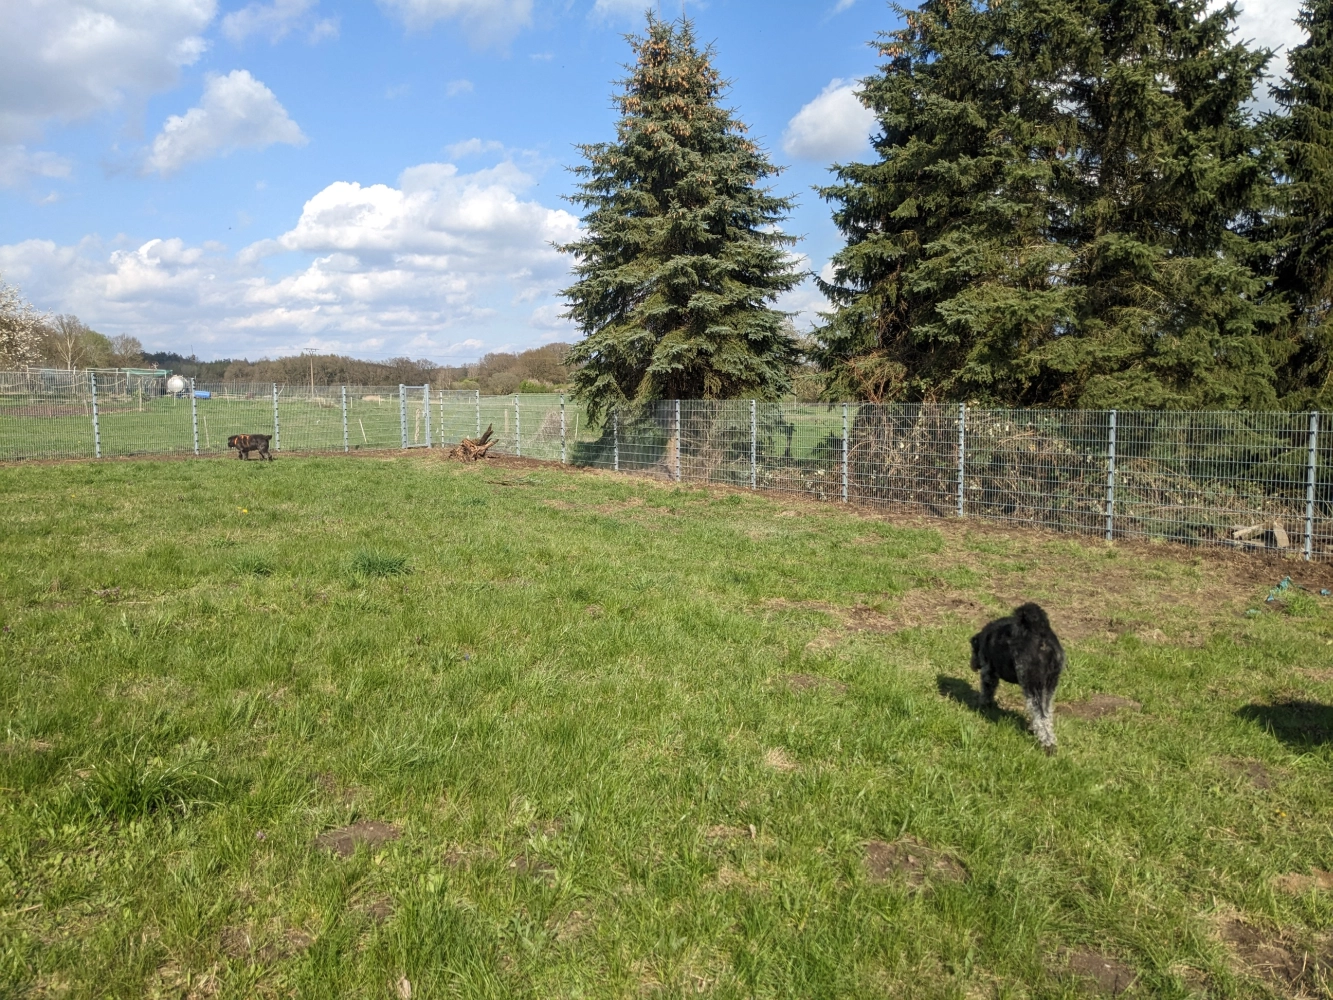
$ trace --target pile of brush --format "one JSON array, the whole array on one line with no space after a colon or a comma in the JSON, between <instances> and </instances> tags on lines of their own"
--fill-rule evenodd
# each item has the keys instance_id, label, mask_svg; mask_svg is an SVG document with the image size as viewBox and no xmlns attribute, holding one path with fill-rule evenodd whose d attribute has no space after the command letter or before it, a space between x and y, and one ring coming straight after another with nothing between
<instances>
[{"instance_id":1,"label":"pile of brush","mask_svg":"<svg viewBox=\"0 0 1333 1000\"><path fill-rule=\"evenodd\" d=\"M493 438L493 425L488 425L484 434L475 439L463 438L448 454L447 458L470 462L485 458L489 449L495 442Z\"/></svg>"}]
</instances>

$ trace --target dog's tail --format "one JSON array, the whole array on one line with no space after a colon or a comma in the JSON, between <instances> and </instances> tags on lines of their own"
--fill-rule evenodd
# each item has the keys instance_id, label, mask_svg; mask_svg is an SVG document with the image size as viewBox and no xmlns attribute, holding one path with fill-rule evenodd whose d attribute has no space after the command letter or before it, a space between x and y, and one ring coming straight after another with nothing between
<instances>
[{"instance_id":1,"label":"dog's tail","mask_svg":"<svg viewBox=\"0 0 1333 1000\"><path fill-rule=\"evenodd\" d=\"M1014 617L1020 626L1028 630L1035 631L1049 630L1050 626L1047 614L1038 604L1029 602L1015 609Z\"/></svg>"}]
</instances>

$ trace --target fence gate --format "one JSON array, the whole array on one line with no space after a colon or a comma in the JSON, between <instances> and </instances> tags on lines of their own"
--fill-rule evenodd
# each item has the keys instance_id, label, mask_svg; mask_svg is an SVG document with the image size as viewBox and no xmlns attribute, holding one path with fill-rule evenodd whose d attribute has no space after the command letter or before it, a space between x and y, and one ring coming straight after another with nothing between
<instances>
[{"instance_id":1,"label":"fence gate","mask_svg":"<svg viewBox=\"0 0 1333 1000\"><path fill-rule=\"evenodd\" d=\"M408 386L399 384L401 444L403 449L432 447L432 433L430 415L430 386Z\"/></svg>"}]
</instances>

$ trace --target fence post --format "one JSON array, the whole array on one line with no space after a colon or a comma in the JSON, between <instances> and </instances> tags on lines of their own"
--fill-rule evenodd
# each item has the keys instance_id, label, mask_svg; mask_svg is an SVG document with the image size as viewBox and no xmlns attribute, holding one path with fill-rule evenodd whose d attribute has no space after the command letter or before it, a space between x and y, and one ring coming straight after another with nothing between
<instances>
[{"instance_id":1,"label":"fence post","mask_svg":"<svg viewBox=\"0 0 1333 1000\"><path fill-rule=\"evenodd\" d=\"M478 388L475 395L476 413L476 434L479 439L481 433L481 420L480 397L480 392Z\"/></svg>"},{"instance_id":2,"label":"fence post","mask_svg":"<svg viewBox=\"0 0 1333 1000\"><path fill-rule=\"evenodd\" d=\"M750 485L752 489L757 488L757 432L756 409L756 399L750 399Z\"/></svg>"},{"instance_id":3,"label":"fence post","mask_svg":"<svg viewBox=\"0 0 1333 1000\"><path fill-rule=\"evenodd\" d=\"M965 491L964 477L965 465L965 445L966 403L960 403L958 418L958 461L957 484L957 513L959 517L964 517Z\"/></svg>"},{"instance_id":4,"label":"fence post","mask_svg":"<svg viewBox=\"0 0 1333 1000\"><path fill-rule=\"evenodd\" d=\"M1111 409L1109 417L1106 514L1105 537L1108 542L1113 541L1113 527L1115 492L1116 450L1117 410Z\"/></svg>"},{"instance_id":5,"label":"fence post","mask_svg":"<svg viewBox=\"0 0 1333 1000\"><path fill-rule=\"evenodd\" d=\"M618 410L613 413L613 471L619 471L619 450L618 427Z\"/></svg>"},{"instance_id":6,"label":"fence post","mask_svg":"<svg viewBox=\"0 0 1333 1000\"><path fill-rule=\"evenodd\" d=\"M278 388L276 382L272 384L273 404L274 428L274 450L281 450L280 439L280 428L278 398Z\"/></svg>"},{"instance_id":7,"label":"fence post","mask_svg":"<svg viewBox=\"0 0 1333 1000\"><path fill-rule=\"evenodd\" d=\"M191 408L192 412L193 442L193 452L195 456L199 456L198 427L197 400L195 393L195 379L191 377L190 382Z\"/></svg>"},{"instance_id":8,"label":"fence post","mask_svg":"<svg viewBox=\"0 0 1333 1000\"><path fill-rule=\"evenodd\" d=\"M1313 524L1316 481L1317 453L1319 422L1319 411L1312 411L1310 415L1308 445L1305 536L1304 541L1304 558L1307 562L1312 559L1313 545Z\"/></svg>"},{"instance_id":9,"label":"fence post","mask_svg":"<svg viewBox=\"0 0 1333 1000\"><path fill-rule=\"evenodd\" d=\"M400 393L400 421L401 449L406 450L408 446L406 404L406 386L401 383L399 387Z\"/></svg>"},{"instance_id":10,"label":"fence post","mask_svg":"<svg viewBox=\"0 0 1333 1000\"><path fill-rule=\"evenodd\" d=\"M521 457L521 434L520 411L520 398L518 393L514 393L514 401L516 457Z\"/></svg>"},{"instance_id":11,"label":"fence post","mask_svg":"<svg viewBox=\"0 0 1333 1000\"><path fill-rule=\"evenodd\" d=\"M432 439L430 405L430 386L428 384L423 386L423 407L424 405L423 418L426 438L425 445L429 451L432 446Z\"/></svg>"},{"instance_id":12,"label":"fence post","mask_svg":"<svg viewBox=\"0 0 1333 1000\"><path fill-rule=\"evenodd\" d=\"M344 442L344 449L345 453L349 452L348 416L347 401L347 389L345 384L341 388L341 398L342 426Z\"/></svg>"},{"instance_id":13,"label":"fence post","mask_svg":"<svg viewBox=\"0 0 1333 1000\"><path fill-rule=\"evenodd\" d=\"M100 433L95 374L89 371L88 376L90 381L91 395L92 422L94 437L95 458L101 458Z\"/></svg>"},{"instance_id":14,"label":"fence post","mask_svg":"<svg viewBox=\"0 0 1333 1000\"><path fill-rule=\"evenodd\" d=\"M842 500L845 504L849 500L848 481L848 463L849 453L848 422L848 403L842 403L842 450L841 483Z\"/></svg>"},{"instance_id":15,"label":"fence post","mask_svg":"<svg viewBox=\"0 0 1333 1000\"><path fill-rule=\"evenodd\" d=\"M680 399L675 399L674 404L675 428L675 479L677 483L681 483L682 473L681 450L682 444L681 435Z\"/></svg>"},{"instance_id":16,"label":"fence post","mask_svg":"<svg viewBox=\"0 0 1333 1000\"><path fill-rule=\"evenodd\" d=\"M561 464L566 464L567 451L566 448L566 423L565 400L565 395L563 392L559 394L560 418L561 436Z\"/></svg>"}]
</instances>

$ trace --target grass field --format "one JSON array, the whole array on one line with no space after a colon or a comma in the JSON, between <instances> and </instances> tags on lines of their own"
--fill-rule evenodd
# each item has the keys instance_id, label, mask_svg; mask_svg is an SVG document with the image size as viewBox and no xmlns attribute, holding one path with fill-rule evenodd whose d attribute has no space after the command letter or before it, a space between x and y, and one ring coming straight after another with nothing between
<instances>
[{"instance_id":1,"label":"grass field","mask_svg":"<svg viewBox=\"0 0 1333 1000\"><path fill-rule=\"evenodd\" d=\"M1253 997L1328 995L1333 942L1333 599L1317 596L1331 571L947 522L905 522L844 508L507 461L465 468L419 453L386 457L54 464L0 468L0 995L48 997L1070 997L1086 995ZM1026 597L1044 601L1069 650L1055 758L1041 755L1013 706L985 715L973 706L966 640L977 623ZM1312 587L1263 599L1283 572Z\"/></svg>"}]
</instances>

